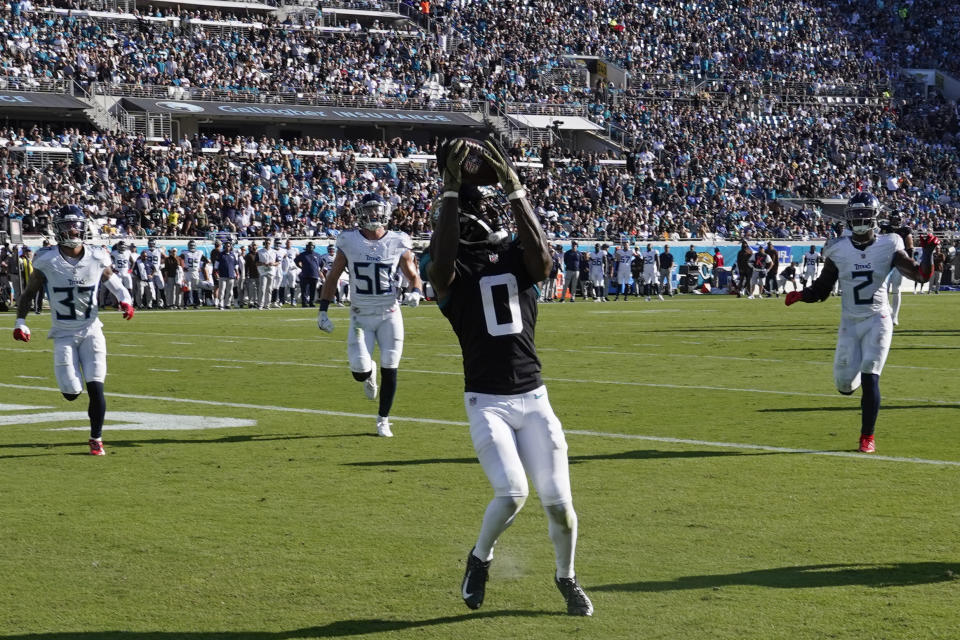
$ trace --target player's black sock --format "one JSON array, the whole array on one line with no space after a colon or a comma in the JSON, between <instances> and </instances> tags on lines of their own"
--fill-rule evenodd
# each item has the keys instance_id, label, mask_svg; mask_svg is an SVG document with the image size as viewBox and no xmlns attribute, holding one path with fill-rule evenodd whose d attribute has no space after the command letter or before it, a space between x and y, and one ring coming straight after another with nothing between
<instances>
[{"instance_id":1,"label":"player's black sock","mask_svg":"<svg viewBox=\"0 0 960 640\"><path fill-rule=\"evenodd\" d=\"M388 417L392 406L397 387L397 379L398 369L381 367L381 383L379 401L379 410L378 415L382 417Z\"/></svg>"},{"instance_id":2,"label":"player's black sock","mask_svg":"<svg viewBox=\"0 0 960 640\"><path fill-rule=\"evenodd\" d=\"M862 420L861 435L873 435L877 418L881 403L881 398L879 386L879 374L867 374L863 373L861 377L862 398L861 402Z\"/></svg>"},{"instance_id":3,"label":"player's black sock","mask_svg":"<svg viewBox=\"0 0 960 640\"><path fill-rule=\"evenodd\" d=\"M105 417L106 405L103 382L87 382L87 388L89 399L88 414L90 421L90 438L97 439L101 437Z\"/></svg>"}]
</instances>

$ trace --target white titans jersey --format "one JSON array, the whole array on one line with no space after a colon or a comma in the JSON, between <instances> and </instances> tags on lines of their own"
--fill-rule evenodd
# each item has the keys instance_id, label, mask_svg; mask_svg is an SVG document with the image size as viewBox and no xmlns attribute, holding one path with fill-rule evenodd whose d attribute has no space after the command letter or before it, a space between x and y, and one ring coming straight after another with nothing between
<instances>
[{"instance_id":1,"label":"white titans jersey","mask_svg":"<svg viewBox=\"0 0 960 640\"><path fill-rule=\"evenodd\" d=\"M884 281L892 266L895 253L904 249L903 239L898 234L879 234L871 245L862 250L855 248L850 237L838 238L828 243L823 252L824 258L829 259L836 265L839 275L839 282L842 293L842 316L854 318L865 318L876 314L885 315L891 312L888 302Z\"/></svg>"},{"instance_id":2,"label":"white titans jersey","mask_svg":"<svg viewBox=\"0 0 960 640\"><path fill-rule=\"evenodd\" d=\"M183 260L185 272L199 274L202 262L203 252L199 250L195 249L193 250L188 250L181 254Z\"/></svg>"},{"instance_id":3,"label":"white titans jersey","mask_svg":"<svg viewBox=\"0 0 960 640\"><path fill-rule=\"evenodd\" d=\"M653 273L656 267L656 262L659 255L658 251L654 250L650 250L642 253L644 268L644 272Z\"/></svg>"},{"instance_id":4,"label":"white titans jersey","mask_svg":"<svg viewBox=\"0 0 960 640\"><path fill-rule=\"evenodd\" d=\"M344 252L350 277L350 297L351 305L362 309L388 309L397 303L394 285L394 279L401 256L406 252L412 250L412 241L405 232L387 231L384 236L376 240L365 239L358 228L341 233L337 238L336 245L338 252Z\"/></svg>"},{"instance_id":5,"label":"white titans jersey","mask_svg":"<svg viewBox=\"0 0 960 640\"><path fill-rule=\"evenodd\" d=\"M112 250L110 256L111 256L113 269L117 274L128 274L131 270L135 256L127 249L121 250Z\"/></svg>"},{"instance_id":6,"label":"white titans jersey","mask_svg":"<svg viewBox=\"0 0 960 640\"><path fill-rule=\"evenodd\" d=\"M817 266L818 256L814 253L808 253L804 254L803 263L804 268L808 271L815 270Z\"/></svg>"},{"instance_id":7,"label":"white titans jersey","mask_svg":"<svg viewBox=\"0 0 960 640\"><path fill-rule=\"evenodd\" d=\"M603 278L605 269L605 260L607 253L603 251L589 253L589 266L591 279Z\"/></svg>"},{"instance_id":8,"label":"white titans jersey","mask_svg":"<svg viewBox=\"0 0 960 640\"><path fill-rule=\"evenodd\" d=\"M83 245L83 253L75 265L62 256L57 246L53 245L38 250L33 266L45 276L46 290L51 307L52 326L48 337L53 338L84 333L91 328L100 328L102 324L98 318L97 295L104 270L111 267L111 257L106 249L90 245Z\"/></svg>"},{"instance_id":9,"label":"white titans jersey","mask_svg":"<svg viewBox=\"0 0 960 640\"><path fill-rule=\"evenodd\" d=\"M163 252L159 249L146 249L146 262L148 266L148 272L155 274L159 273L163 262Z\"/></svg>"},{"instance_id":10,"label":"white titans jersey","mask_svg":"<svg viewBox=\"0 0 960 640\"><path fill-rule=\"evenodd\" d=\"M630 272L630 268L634 257L633 251L629 250L624 250L618 249L615 255L615 259L618 265L618 270L621 272Z\"/></svg>"}]
</instances>

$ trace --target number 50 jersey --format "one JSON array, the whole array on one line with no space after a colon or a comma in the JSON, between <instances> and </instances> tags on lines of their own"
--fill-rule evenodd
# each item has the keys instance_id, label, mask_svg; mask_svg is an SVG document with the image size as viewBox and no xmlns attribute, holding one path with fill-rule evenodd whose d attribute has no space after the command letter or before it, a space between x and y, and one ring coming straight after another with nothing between
<instances>
[{"instance_id":1,"label":"number 50 jersey","mask_svg":"<svg viewBox=\"0 0 960 640\"><path fill-rule=\"evenodd\" d=\"M456 262L456 275L446 299L439 301L441 311L449 320L459 340L462 350L466 392L503 395L524 394L542 385L541 365L535 349L534 334L537 317L537 290L524 265L522 251L515 240L506 250L494 253L482 249L474 250L461 249Z\"/></svg>"},{"instance_id":2,"label":"number 50 jersey","mask_svg":"<svg viewBox=\"0 0 960 640\"><path fill-rule=\"evenodd\" d=\"M58 248L54 245L40 249L34 261L34 267L45 276L47 296L51 305L52 326L48 337L53 338L87 333L90 329L102 327L98 314L97 295L104 270L111 266L111 256L104 248L84 244L82 255L75 264L62 256Z\"/></svg>"},{"instance_id":3,"label":"number 50 jersey","mask_svg":"<svg viewBox=\"0 0 960 640\"><path fill-rule=\"evenodd\" d=\"M889 305L884 282L892 267L895 254L905 248L902 238L896 234L879 234L873 243L863 249L856 248L849 236L836 239L826 245L823 251L824 258L830 259L838 269L838 277L842 295L842 316L853 318L865 318L877 314L890 314L891 310Z\"/></svg>"},{"instance_id":4,"label":"number 50 jersey","mask_svg":"<svg viewBox=\"0 0 960 640\"><path fill-rule=\"evenodd\" d=\"M350 284L350 298L351 306L362 312L388 309L397 305L397 292L395 286L395 277L401 256L407 251L412 250L412 241L405 232L387 231L385 235L375 240L366 239L357 228L339 234L336 242L337 252L342 252L346 258Z\"/></svg>"}]
</instances>

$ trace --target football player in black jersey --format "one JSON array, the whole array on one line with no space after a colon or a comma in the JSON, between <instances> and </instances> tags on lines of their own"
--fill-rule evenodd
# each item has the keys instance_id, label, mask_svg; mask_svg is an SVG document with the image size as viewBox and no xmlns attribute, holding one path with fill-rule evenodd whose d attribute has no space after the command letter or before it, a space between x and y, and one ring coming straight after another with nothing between
<instances>
[{"instance_id":1,"label":"football player in black jersey","mask_svg":"<svg viewBox=\"0 0 960 640\"><path fill-rule=\"evenodd\" d=\"M564 432L549 403L534 342L537 307L536 284L547 277L553 263L547 239L527 199L523 185L501 149L490 139L485 144L484 159L494 168L509 201L510 216L491 190L461 183L461 167L469 149L462 140L452 140L438 150L438 165L443 172L444 194L435 212L434 232L424 266L437 295L439 307L450 322L462 346L465 380L465 402L472 440L480 462L495 492L487 508L476 544L468 555L461 596L471 610L481 607L495 543L520 511L528 494L527 475L532 478L549 521L549 534L555 549L556 566L555 583L566 601L568 615L592 616L593 606L578 582L573 568L578 519L573 507ZM511 216L517 235L512 240L508 230Z\"/></svg>"},{"instance_id":2,"label":"football player in black jersey","mask_svg":"<svg viewBox=\"0 0 960 640\"><path fill-rule=\"evenodd\" d=\"M903 239L904 249L908 256L914 256L914 242L911 228L903 224L901 215L897 212L892 212L886 222L881 221L879 225L881 233L895 233ZM893 266L887 279L887 286L894 327L899 324L899 312L901 304L901 296L902 274Z\"/></svg>"}]
</instances>

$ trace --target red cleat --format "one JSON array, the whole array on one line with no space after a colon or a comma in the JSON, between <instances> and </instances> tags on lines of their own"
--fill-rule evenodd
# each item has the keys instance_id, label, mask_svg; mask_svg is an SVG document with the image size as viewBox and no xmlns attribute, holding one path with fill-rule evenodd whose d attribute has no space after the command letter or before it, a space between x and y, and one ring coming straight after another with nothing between
<instances>
[{"instance_id":1,"label":"red cleat","mask_svg":"<svg viewBox=\"0 0 960 640\"><path fill-rule=\"evenodd\" d=\"M95 439L89 439L90 455L101 456L105 455L105 450L104 450L102 441Z\"/></svg>"},{"instance_id":2,"label":"red cleat","mask_svg":"<svg viewBox=\"0 0 960 640\"><path fill-rule=\"evenodd\" d=\"M859 443L859 451L865 453L874 453L876 449L875 448L874 435L861 435Z\"/></svg>"}]
</instances>

